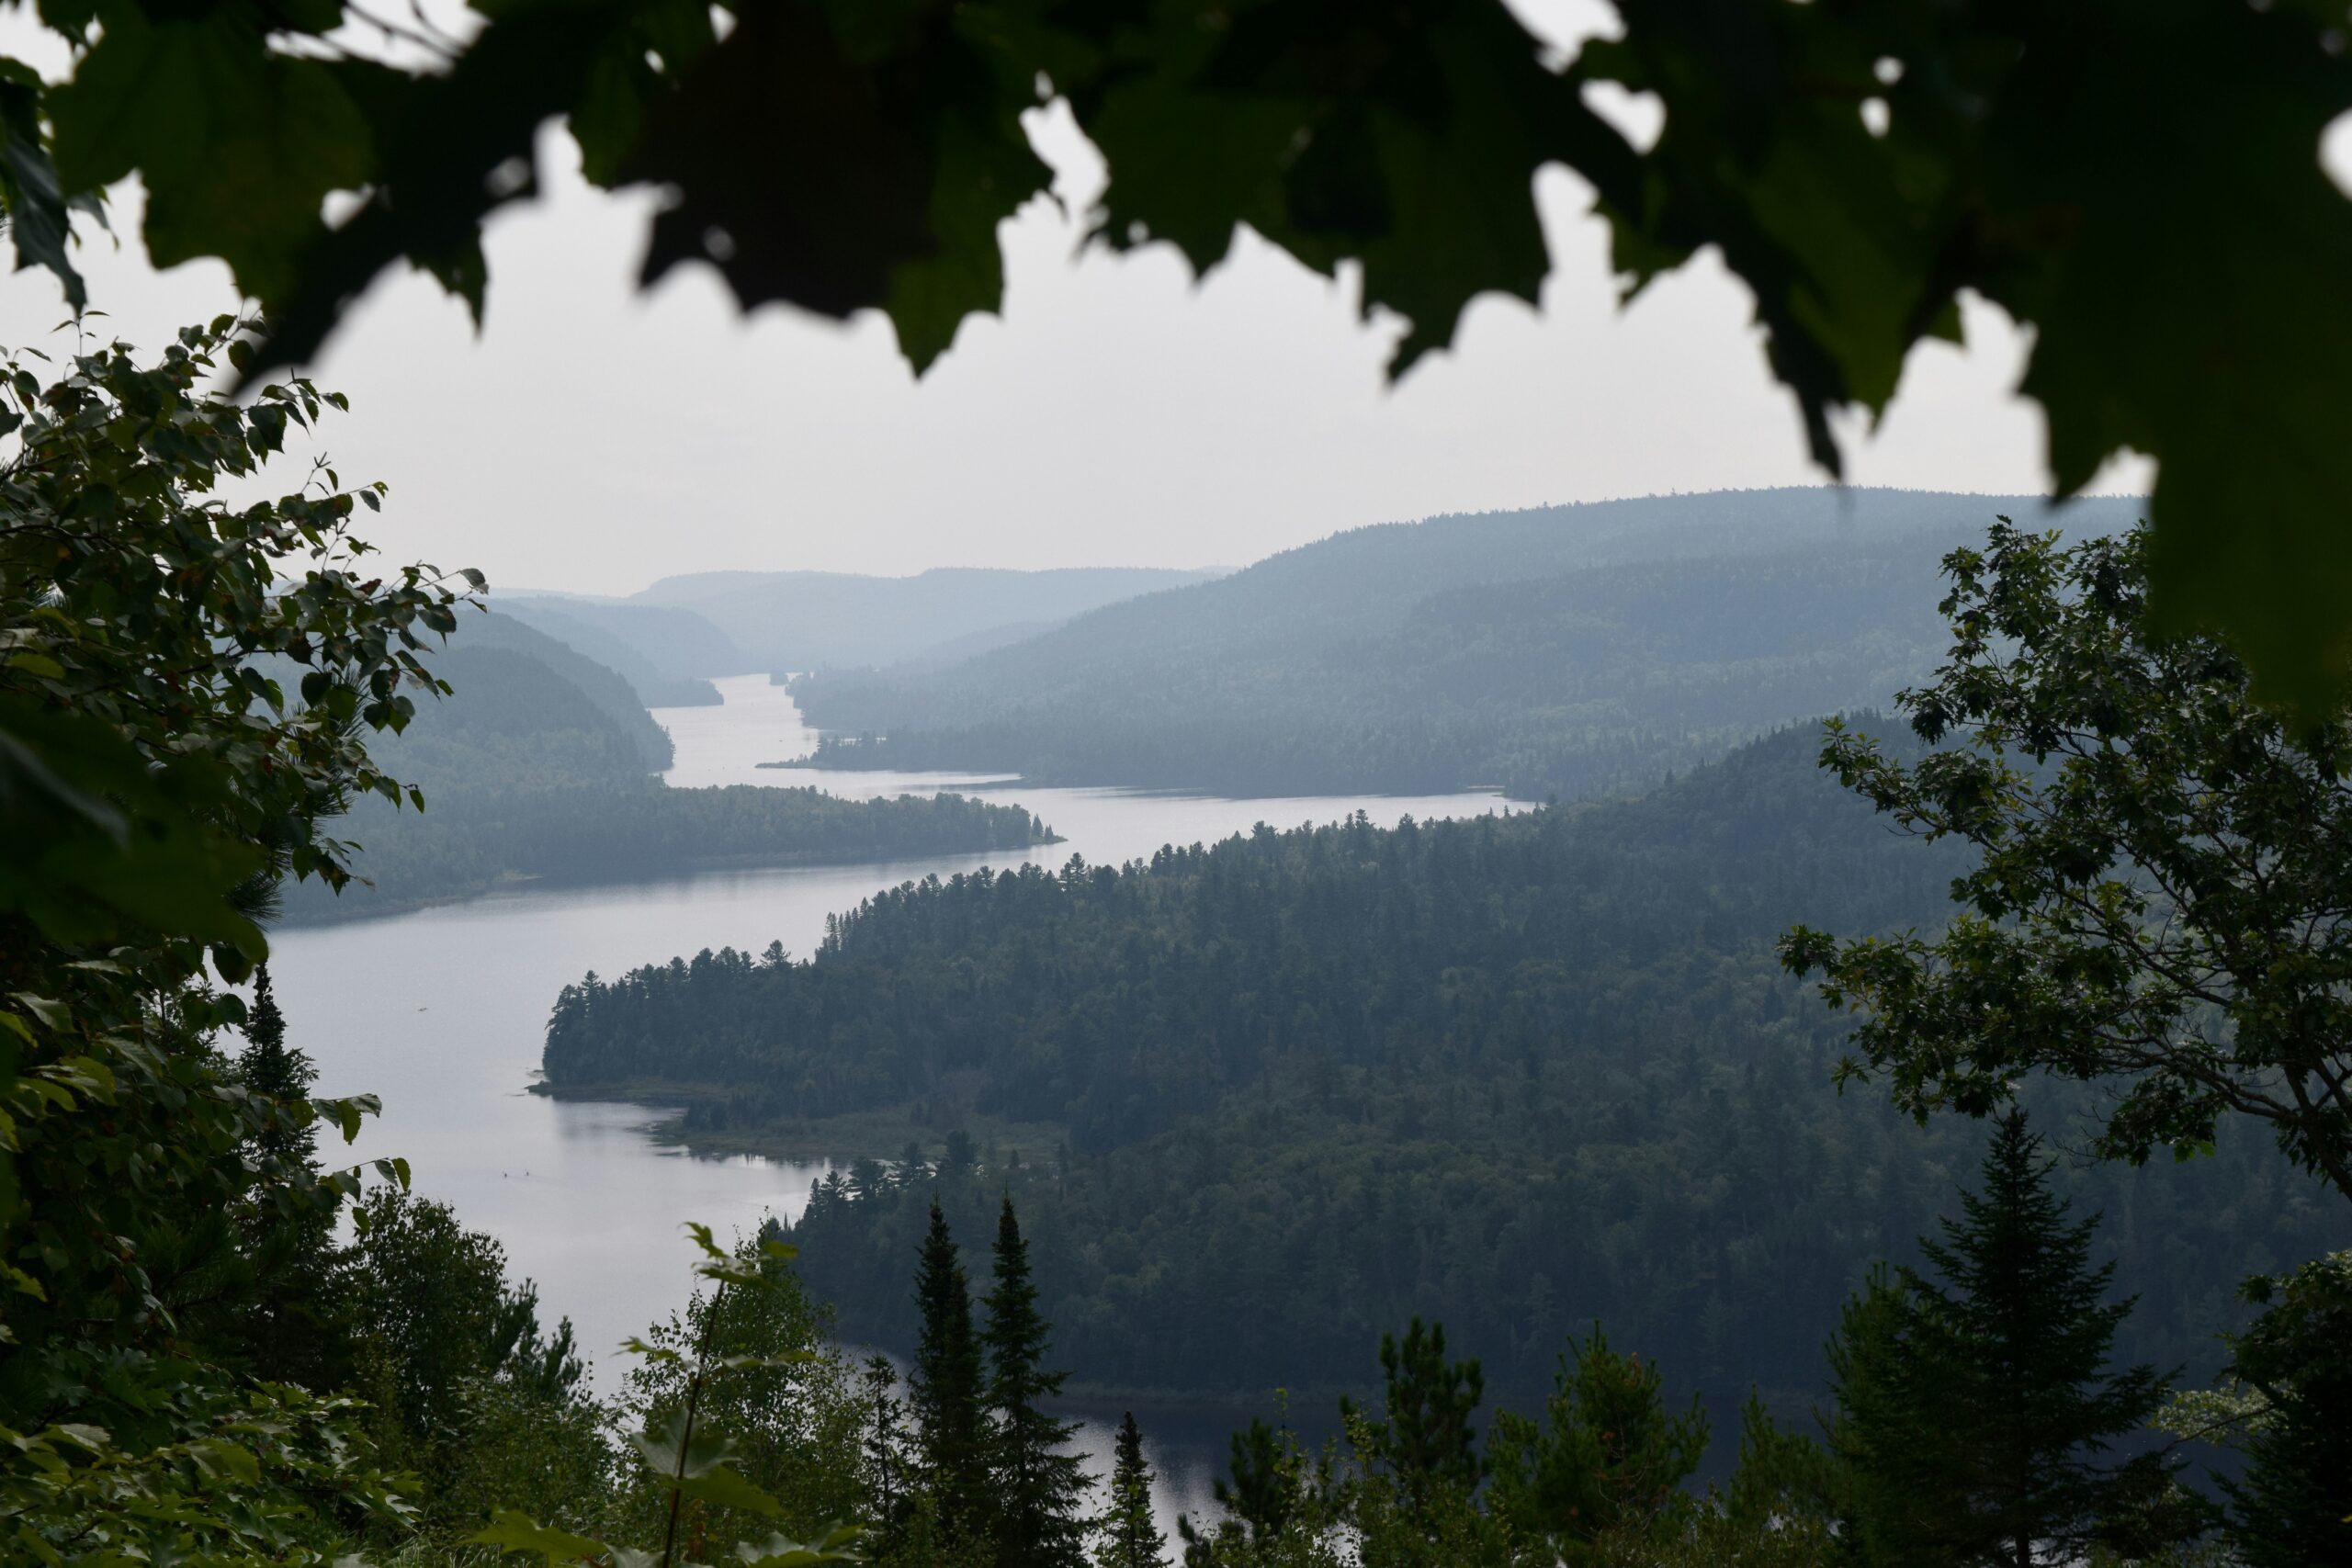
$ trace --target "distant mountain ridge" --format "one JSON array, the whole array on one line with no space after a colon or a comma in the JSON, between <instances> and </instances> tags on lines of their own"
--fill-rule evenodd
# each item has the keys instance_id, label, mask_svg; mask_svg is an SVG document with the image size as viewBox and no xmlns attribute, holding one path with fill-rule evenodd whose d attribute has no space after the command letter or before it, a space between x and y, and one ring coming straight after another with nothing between
<instances>
[{"instance_id":1,"label":"distant mountain ridge","mask_svg":"<svg viewBox=\"0 0 2352 1568\"><path fill-rule=\"evenodd\" d=\"M786 671L892 663L928 657L951 645L986 646L992 638L1056 625L1111 604L1211 580L1216 572L1144 568L1069 568L1033 570L984 568L937 568L903 577L807 571L697 573L664 578L631 598L630 604L688 610L712 624L749 657L747 668Z\"/></svg>"},{"instance_id":2,"label":"distant mountain ridge","mask_svg":"<svg viewBox=\"0 0 2352 1568\"><path fill-rule=\"evenodd\" d=\"M978 769L1018 773L1039 783L1203 788L1235 794L1442 790L1496 784L1526 799L1636 789L1778 725L1883 700L1941 657L1938 563L2003 513L2023 524L2106 532L2137 517L2138 498L2093 498L2055 513L2040 498L1810 488L1652 498L1375 525L1289 550L1216 581L1105 606L1037 637L942 668L819 672L794 683L806 716L830 736L812 766Z\"/></svg>"}]
</instances>

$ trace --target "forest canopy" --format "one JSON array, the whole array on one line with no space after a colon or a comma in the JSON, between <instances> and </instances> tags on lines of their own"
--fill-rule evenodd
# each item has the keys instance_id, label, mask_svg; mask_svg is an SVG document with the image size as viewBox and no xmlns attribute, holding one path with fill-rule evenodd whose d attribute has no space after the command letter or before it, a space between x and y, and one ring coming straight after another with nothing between
<instances>
[{"instance_id":1,"label":"forest canopy","mask_svg":"<svg viewBox=\"0 0 2352 1568\"><path fill-rule=\"evenodd\" d=\"M1883 831L1814 766L1815 735L1792 729L1631 804L1379 828L1363 819L1160 851L1148 863L972 874L891 889L841 919L812 960L712 952L565 988L550 1017L544 1066L558 1087L637 1084L686 1100L688 1140L757 1148L763 1128L821 1135L822 1117L885 1109L926 1149L967 1121L1051 1125L941 1188L958 1232L977 1238L1008 1186L1031 1218L1041 1291L1072 1363L1109 1384L1238 1391L1350 1383L1369 1337L1411 1313L1439 1315L1481 1347L1498 1389L1539 1386L1566 1328L1597 1316L1713 1385L1751 1376L1792 1404L1815 1384L1822 1328L1867 1269L1928 1224L1948 1173L1972 1157L1973 1134L1953 1126L1926 1135L1883 1104L1825 1092L1842 1033L1781 970L1771 944L1795 910L1866 931L1937 919L1956 858ZM2065 1179L2123 1235L2122 1289L2143 1292L2132 1349L2165 1364L2211 1362L2210 1333L2235 1316L2230 1282L2352 1238L2343 1216L2248 1140L2227 1139L2217 1159L2169 1172L2072 1171ZM931 1183L891 1179L896 1142L824 1183L795 1230L811 1285L841 1305L849 1332L902 1347L912 1329L899 1275L931 1203Z\"/></svg>"}]
</instances>

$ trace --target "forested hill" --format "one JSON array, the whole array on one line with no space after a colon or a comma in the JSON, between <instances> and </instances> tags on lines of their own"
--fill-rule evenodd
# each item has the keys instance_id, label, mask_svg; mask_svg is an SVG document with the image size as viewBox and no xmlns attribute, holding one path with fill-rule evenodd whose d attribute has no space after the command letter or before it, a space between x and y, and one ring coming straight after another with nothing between
<instances>
[{"instance_id":1,"label":"forested hill","mask_svg":"<svg viewBox=\"0 0 2352 1568\"><path fill-rule=\"evenodd\" d=\"M1018 773L1041 782L1195 787L1245 795L1355 791L1430 792L1491 784L1528 800L1637 789L1780 725L1884 699L1930 669L1944 649L1936 568L1946 550L1980 537L1997 513L2033 522L2049 515L2038 500L1860 490L1796 489L1638 500L1363 528L1279 555L1219 581L1107 607L1050 633L941 669L819 672L794 682L806 716L831 737L811 765L975 769ZM2070 529L2104 531L2132 520L2136 501L2087 501L2061 514Z\"/></svg>"},{"instance_id":2,"label":"forested hill","mask_svg":"<svg viewBox=\"0 0 2352 1568\"><path fill-rule=\"evenodd\" d=\"M646 707L714 705L721 700L709 677L751 672L759 667L715 626L689 610L542 594L500 595L496 602L503 612L549 635L623 675Z\"/></svg>"},{"instance_id":3,"label":"forested hill","mask_svg":"<svg viewBox=\"0 0 2352 1568\"><path fill-rule=\"evenodd\" d=\"M1253 1392L1358 1379L1363 1345L1419 1312L1487 1359L1490 1381L1521 1391L1547 1378L1565 1333L1598 1316L1624 1342L1718 1386L1753 1375L1795 1397L1817 1376L1822 1327L1871 1260L1906 1250L1975 1153L1971 1127L1903 1123L1869 1091L1839 1097L1828 1083L1841 1026L1779 972L1769 944L1792 920L1868 931L1939 917L1954 862L1935 848L1894 837L1814 769L1815 735L1792 730L1634 802L1383 829L1363 820L1164 850L1148 864L977 874L888 891L841 919L812 962L712 953L564 990L549 1021L544 1066L558 1086L665 1082L690 1102L689 1134L750 1143L759 1128L856 1110L929 1145L968 1116L1063 1129L937 1179L967 1244L978 1245L1001 1190L1020 1202L1063 1363L1104 1384ZM2125 1258L2120 1287L2143 1292L2132 1354L2207 1364L2236 1278L2342 1242L2267 1152L2233 1148L2189 1168L2077 1178ZM934 1181L870 1161L825 1186L796 1230L806 1277L841 1307L845 1334L903 1348L913 1332L905 1279Z\"/></svg>"},{"instance_id":4,"label":"forested hill","mask_svg":"<svg viewBox=\"0 0 2352 1568\"><path fill-rule=\"evenodd\" d=\"M902 578L808 571L700 573L664 579L634 597L639 604L686 607L717 626L755 661L751 667L786 671L924 660L993 646L1115 602L1205 581L1213 572L1128 568L1082 568L1035 570L942 567Z\"/></svg>"},{"instance_id":5,"label":"forested hill","mask_svg":"<svg viewBox=\"0 0 2352 1568\"><path fill-rule=\"evenodd\" d=\"M582 883L669 875L713 866L878 861L920 855L1024 849L1051 837L1027 811L955 796L853 802L806 788L668 789L658 775L672 763L672 741L621 676L532 627L496 613L464 616L449 645L428 655L428 666L455 687L450 697L424 701L405 732L378 739L371 750L389 774L424 792L424 813L367 796L333 830L363 847L354 864L369 884L334 896L314 881L288 887L285 916L295 922L363 916L530 881Z\"/></svg>"},{"instance_id":6,"label":"forested hill","mask_svg":"<svg viewBox=\"0 0 2352 1568\"><path fill-rule=\"evenodd\" d=\"M501 770L533 778L631 782L669 768L674 755L670 739L628 679L572 645L506 613L461 615L458 632L428 665L458 690L452 699L426 704L424 721L376 748L400 775L444 784L482 783L493 754L508 755Z\"/></svg>"}]
</instances>

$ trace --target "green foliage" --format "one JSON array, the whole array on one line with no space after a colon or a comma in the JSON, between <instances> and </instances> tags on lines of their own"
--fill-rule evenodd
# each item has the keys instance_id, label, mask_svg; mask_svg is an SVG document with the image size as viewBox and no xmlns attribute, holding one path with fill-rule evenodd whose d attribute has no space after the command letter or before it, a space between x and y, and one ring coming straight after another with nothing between
<instances>
[{"instance_id":1,"label":"green foliage","mask_svg":"<svg viewBox=\"0 0 2352 1568\"><path fill-rule=\"evenodd\" d=\"M820 1365L826 1359L815 1349L777 1345L777 1331L808 1338L815 1324L787 1269L794 1249L766 1234L730 1251L718 1245L708 1226L689 1223L686 1227L703 1255L695 1272L711 1285L708 1298L697 1296L686 1314L695 1337L690 1348L677 1344L685 1329L675 1319L651 1341L630 1342L647 1364L633 1384L634 1410L645 1422L628 1439L635 1461L627 1488L653 1494L653 1550L547 1524L522 1509L501 1507L466 1540L507 1554L538 1555L548 1566L582 1561L618 1568L685 1568L708 1561L712 1525L753 1516L753 1529L787 1514L786 1505L741 1473L736 1440L714 1424L714 1407L725 1404L751 1418L769 1441L763 1459L776 1461L778 1384L740 1375ZM738 1537L726 1559L747 1568L818 1568L822 1563L861 1562L855 1525L830 1525L802 1542L774 1529ZM741 1309L733 1298L778 1292L783 1304L772 1310ZM729 1352L720 1347L728 1338L751 1340L757 1349ZM616 1520L615 1536L629 1531L626 1517Z\"/></svg>"},{"instance_id":2,"label":"green foliage","mask_svg":"<svg viewBox=\"0 0 2352 1568\"><path fill-rule=\"evenodd\" d=\"M469 1430L464 1406L479 1385L503 1378L557 1403L581 1376L567 1321L549 1340L539 1335L535 1286L508 1283L503 1247L485 1234L464 1228L449 1207L389 1185L376 1188L351 1211L357 1236L337 1293L349 1323L355 1362L348 1375L373 1404L372 1418L383 1446L434 1481L460 1462Z\"/></svg>"},{"instance_id":3,"label":"green foliage","mask_svg":"<svg viewBox=\"0 0 2352 1568\"><path fill-rule=\"evenodd\" d=\"M733 1248L734 1261L752 1272L756 1286L696 1292L683 1313L654 1327L645 1340L650 1351L629 1373L618 1406L623 1421L643 1433L673 1429L684 1407L697 1357L704 1369L695 1403L697 1430L728 1434L732 1472L753 1491L698 1497L690 1523L744 1530L779 1529L797 1536L823 1535L834 1520L860 1517L867 1506L865 1472L843 1458L862 1442L868 1427L852 1368L831 1339L831 1314L809 1298L784 1256L772 1221ZM650 1539L668 1495L647 1481L648 1471L616 1503L616 1513L638 1540Z\"/></svg>"},{"instance_id":4,"label":"green foliage","mask_svg":"<svg viewBox=\"0 0 2352 1568\"><path fill-rule=\"evenodd\" d=\"M1709 1439L1709 1424L1698 1399L1679 1416L1667 1409L1660 1369L1635 1355L1613 1352L1598 1323L1571 1355L1562 1354L1554 1388L1539 1420L1506 1412L1498 1416L1488 1458L1493 1472L1490 1507L1522 1539L1544 1541L1570 1563L1589 1559L1596 1540L1620 1535L1652 1540L1670 1534L1687 1518L1690 1501L1679 1488L1697 1467Z\"/></svg>"},{"instance_id":5,"label":"green foliage","mask_svg":"<svg viewBox=\"0 0 2352 1568\"><path fill-rule=\"evenodd\" d=\"M394 1481L377 1471L365 1446L353 1442L357 1410L348 1399L316 1397L287 1385L235 1385L210 1368L180 1360L99 1357L55 1346L45 1349L43 1371L69 1386L104 1382L136 1403L135 1416L118 1404L112 1427L69 1420L34 1428L0 1427L9 1451L0 1541L11 1561L49 1565L251 1562L325 1563L336 1536L320 1524L322 1510L397 1529L406 1523L407 1505Z\"/></svg>"},{"instance_id":6,"label":"green foliage","mask_svg":"<svg viewBox=\"0 0 2352 1568\"><path fill-rule=\"evenodd\" d=\"M1144 1454L1139 1428L1131 1411L1125 1413L1114 1440L1114 1464L1102 1513L1094 1523L1096 1544L1092 1560L1095 1568L1159 1568L1164 1560L1166 1541L1154 1518L1150 1492L1156 1477Z\"/></svg>"},{"instance_id":7,"label":"green foliage","mask_svg":"<svg viewBox=\"0 0 2352 1568\"><path fill-rule=\"evenodd\" d=\"M228 318L183 332L154 363L86 338L42 378L30 350L7 366L5 419L17 442L0 477L0 1332L11 1348L0 1369L0 1508L33 1558L117 1562L247 1552L307 1562L325 1548L303 1529L318 1496L345 1496L381 1511L392 1499L345 1402L253 1382L242 1371L266 1360L254 1337L358 1178L313 1168L310 1129L323 1119L351 1136L371 1100L305 1100L288 1056L254 1090L238 1082L215 1045L223 1026L272 1030L207 974L242 979L266 953L254 920L278 874L345 880L345 851L319 829L354 794L401 792L367 753L368 736L408 722L413 692L440 689L420 658L426 638L453 626L459 592L430 568L376 569L348 528L358 504L380 505L379 488L348 491L322 462L295 492L270 496L266 465L343 400L298 380L239 407L199 391L239 327Z\"/></svg>"},{"instance_id":8,"label":"green foliage","mask_svg":"<svg viewBox=\"0 0 2352 1568\"><path fill-rule=\"evenodd\" d=\"M1854 1560L1841 1546L1829 1502L1839 1483L1832 1460L1816 1446L1775 1427L1753 1397L1746 1409L1739 1461L1728 1492L1694 1496L1679 1489L1706 1445L1706 1422L1697 1410L1678 1418L1665 1409L1657 1371L1611 1351L1595 1325L1540 1419L1499 1416L1484 1456L1470 1455L1449 1474L1412 1473L1396 1464L1394 1431L1343 1401L1341 1436L1314 1455L1289 1432L1256 1421L1232 1437L1231 1479L1215 1484L1226 1517L1205 1529L1180 1519L1187 1568L1261 1568L1352 1563L1373 1568L1555 1568L1563 1562L1645 1568L1738 1564L1755 1568L1811 1568Z\"/></svg>"},{"instance_id":9,"label":"green foliage","mask_svg":"<svg viewBox=\"0 0 2352 1568\"><path fill-rule=\"evenodd\" d=\"M2246 665L2212 638L2158 630L2147 595L2154 540L2144 533L2069 546L2003 525L1985 548L1950 556L1951 654L1933 682L1899 699L1914 730L1929 744L1960 741L1913 763L1833 723L1822 761L1904 829L1971 845L1978 862L1952 888L1962 910L1940 935L1839 940L1801 926L1781 945L1792 972L1819 972L1831 1006L1867 1008L1846 1077L1883 1073L1896 1103L1920 1118L1939 1108L1985 1115L2039 1070L2112 1089L2098 1150L2136 1163L2163 1147L2184 1158L2210 1149L2224 1117L2249 1117L2268 1128L2288 1157L2352 1200L2352 931L2339 916L2352 892L2352 721L2338 708L2299 728L2255 703Z\"/></svg>"},{"instance_id":10,"label":"green foliage","mask_svg":"<svg viewBox=\"0 0 2352 1568\"><path fill-rule=\"evenodd\" d=\"M333 1386L331 1373L341 1369L343 1342L333 1210L303 1200L300 1184L318 1179L316 1111L309 1100L316 1072L307 1054L287 1043L287 1021L277 1004L266 963L257 966L243 1031L248 1043L225 1075L251 1098L249 1114L258 1119L241 1152L261 1170L286 1173L286 1178L260 1190L239 1211L240 1251L252 1274L250 1292L202 1325L226 1358L262 1378L320 1390Z\"/></svg>"},{"instance_id":11,"label":"green foliage","mask_svg":"<svg viewBox=\"0 0 2352 1568\"><path fill-rule=\"evenodd\" d=\"M2112 1340L2132 1303L2109 1300L2114 1265L2089 1265L2094 1218L2067 1224L2065 1204L2050 1190L2050 1166L2018 1112L2001 1119L1983 1167L1980 1191L1962 1193L1962 1215L1921 1247L1941 1282L1907 1269L1873 1282L1848 1309L1830 1357L1838 1388L1832 1447L1853 1479L1849 1500L1858 1537L1873 1562L1992 1565L2030 1561L2041 1550L2075 1554L2132 1527L2169 1522L2192 1536L2203 1523L2192 1507L2148 1512L2170 1489L2170 1467L2159 1455L2127 1461L2111 1455L2116 1441L2143 1427L2164 1398L2165 1383L2150 1367L2109 1368Z\"/></svg>"},{"instance_id":12,"label":"green foliage","mask_svg":"<svg viewBox=\"0 0 2352 1568\"><path fill-rule=\"evenodd\" d=\"M2347 1502L2346 1476L2352 1476L2352 1255L2340 1252L2305 1265L2278 1281L2260 1280L2255 1293L2268 1308L2235 1346L2232 1371L2241 1384L2260 1393L2264 1411L2245 1442L2249 1463L2240 1483L2230 1487L2229 1539L2251 1568L2278 1568L2342 1559L2352 1548L2352 1505Z\"/></svg>"},{"instance_id":13,"label":"green foliage","mask_svg":"<svg viewBox=\"0 0 2352 1568\"><path fill-rule=\"evenodd\" d=\"M1736 1469L1713 1507L1702 1512L1699 1535L1718 1540L1726 1562L1813 1561L1827 1556L1838 1525L1838 1504L1848 1482L1830 1451L1809 1437L1777 1425L1754 1390L1741 1406L1740 1443Z\"/></svg>"},{"instance_id":14,"label":"green foliage","mask_svg":"<svg viewBox=\"0 0 2352 1568\"><path fill-rule=\"evenodd\" d=\"M1464 306L1482 292L1535 300L1551 265L1533 202L1536 172L1563 164L1592 189L1630 290L1707 250L1752 290L1771 369L1795 395L1815 457L1835 470L1834 411L1882 411L1915 344L1955 335L1962 289L1995 302L2035 334L2022 389L2046 411L2055 487L2071 493L2123 448L2155 456L2160 586L2169 625L2226 624L2273 692L2311 709L2342 686L2352 567L2337 526L2352 462L2328 423L2352 365L2352 209L2317 162L2320 136L2352 103L2340 6L2107 0L2062 7L1884 4L1719 8L1621 0L1617 28L1556 67L1499 0L1429 0L1371 10L1303 0L1135 8L1117 0L905 1L880 8L738 0L725 29L682 0L500 4L463 43L428 34L400 66L324 40L346 24L340 0L272 12L242 0L193 14L151 0L107 0L44 10L41 20L79 50L70 79L50 90L20 66L7 74L5 196L23 263L53 266L79 299L63 245L68 203L135 171L148 190L143 233L158 265L217 254L273 318L255 370L307 359L376 276L405 258L481 309L487 279L479 234L496 209L536 193L534 131L564 120L593 181L671 190L651 223L645 281L692 259L716 266L744 307L782 299L832 317L881 309L919 370L1002 295L998 225L1049 182L1020 117L1058 97L1108 165L1089 230L1111 248L1172 243L1197 272L1220 263L1242 224L1323 274L1354 263L1363 305L1403 319L1392 374L1451 342ZM1641 148L1586 101L1599 83L1657 99L1665 130ZM365 193L332 229L322 204L335 190Z\"/></svg>"},{"instance_id":15,"label":"green foliage","mask_svg":"<svg viewBox=\"0 0 2352 1568\"><path fill-rule=\"evenodd\" d=\"M1392 1334L1383 1333L1379 1354L1385 1386L1384 1415L1377 1422L1360 1415L1351 1401L1342 1398L1342 1416L1363 1420L1367 1451L1385 1465L1411 1495L1450 1486L1466 1492L1476 1487L1485 1473L1477 1454L1473 1416L1483 1396L1483 1373L1476 1358L1447 1363L1442 1325L1425 1325L1416 1316L1400 1344Z\"/></svg>"},{"instance_id":16,"label":"green foliage","mask_svg":"<svg viewBox=\"0 0 2352 1568\"><path fill-rule=\"evenodd\" d=\"M255 479L267 461L341 400L298 380L242 409L198 389L241 324L226 318L185 332L153 367L140 364L126 344L85 344L44 384L21 356L10 358L1 419L17 444L0 476L0 604L6 604L6 829L12 845L0 891L52 939L87 943L155 929L215 940L240 978L260 949L257 934L226 895L265 865L339 884L345 874L337 845L307 830L354 794L398 795L398 785L371 764L358 731L403 728L414 708L404 690L439 690L419 659L422 636L453 627L455 595L425 567L368 575L368 547L347 532L358 496L379 505L380 490L344 491L322 464L301 491L233 508L218 491ZM271 656L302 668L300 701L250 666Z\"/></svg>"},{"instance_id":17,"label":"green foliage","mask_svg":"<svg viewBox=\"0 0 2352 1568\"><path fill-rule=\"evenodd\" d=\"M1510 1528L1481 1511L1476 1495L1487 1466L1477 1450L1473 1418L1484 1391L1478 1360L1446 1361L1443 1328L1415 1318L1402 1342L1384 1333L1379 1356L1385 1386L1384 1413L1377 1419L1342 1395L1340 1411L1351 1465L1340 1469L1330 1500L1348 1519L1366 1568L1501 1562Z\"/></svg>"},{"instance_id":18,"label":"green foliage","mask_svg":"<svg viewBox=\"0 0 2352 1568\"><path fill-rule=\"evenodd\" d=\"M922 1530L944 1551L978 1553L989 1540L992 1501L989 1484L989 1437L987 1425L982 1348L972 1319L968 1280L944 1214L934 1199L922 1247L914 1293L922 1329L909 1379L909 1405L916 1423L920 1477L929 1507Z\"/></svg>"},{"instance_id":19,"label":"green foliage","mask_svg":"<svg viewBox=\"0 0 2352 1568\"><path fill-rule=\"evenodd\" d=\"M1044 1357L1050 1345L1048 1325L1040 1313L1027 1250L1010 1196L1003 1201L992 1258L992 1281L985 1302L988 1321L980 1337L989 1359L988 1395L993 1424L989 1472L994 1556L999 1568L1076 1568L1083 1562L1080 1504L1090 1486L1079 1455L1064 1450L1078 1426L1047 1414L1042 1404L1058 1395L1068 1374L1046 1369Z\"/></svg>"},{"instance_id":20,"label":"green foliage","mask_svg":"<svg viewBox=\"0 0 2352 1568\"><path fill-rule=\"evenodd\" d=\"M1955 1523L1948 1512L1958 1500L1950 1475L1951 1460L1931 1423L1915 1418L1935 1390L1913 1387L1913 1378L1937 1372L1922 1357L1906 1355L1907 1302L1886 1270L1880 1268L1843 1306L1826 1351L1833 1414L1826 1423L1828 1443L1842 1472L1837 1495L1843 1524L1864 1554L1895 1562L1905 1549L1938 1541Z\"/></svg>"},{"instance_id":21,"label":"green foliage","mask_svg":"<svg viewBox=\"0 0 2352 1568\"><path fill-rule=\"evenodd\" d=\"M1286 1423L1277 1429L1254 1417L1248 1427L1230 1435L1229 1477L1213 1477L1213 1495L1226 1517L1204 1531L1182 1515L1177 1522L1184 1568L1336 1568L1342 1560L1332 1538L1340 1519L1340 1495L1332 1487L1334 1456L1308 1454Z\"/></svg>"}]
</instances>

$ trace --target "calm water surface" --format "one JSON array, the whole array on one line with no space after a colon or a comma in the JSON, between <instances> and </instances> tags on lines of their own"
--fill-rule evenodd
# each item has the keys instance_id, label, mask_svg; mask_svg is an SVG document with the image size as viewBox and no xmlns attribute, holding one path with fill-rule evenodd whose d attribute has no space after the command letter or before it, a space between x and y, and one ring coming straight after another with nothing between
<instances>
[{"instance_id":1,"label":"calm water surface","mask_svg":"<svg viewBox=\"0 0 2352 1568\"><path fill-rule=\"evenodd\" d=\"M955 790L1030 807L1068 840L1023 857L1000 852L834 867L729 872L602 888L507 893L424 911L279 933L271 967L292 1036L319 1064L321 1093L376 1092L385 1103L351 1154L406 1156L420 1193L450 1202L465 1224L497 1236L514 1273L538 1281L545 1317L570 1315L607 1390L616 1379L616 1344L682 1304L692 1280L681 1220L749 1229L767 1212L794 1217L824 1164L693 1156L648 1134L669 1107L552 1101L528 1093L556 991L591 969L607 975L707 948L815 950L828 916L898 882L1030 858L1057 866L1075 853L1100 863L1147 856L1165 843L1211 842L1264 821L1283 828L1368 811L1376 822L1479 814L1506 807L1496 795L1234 799L1106 789L1035 789L969 775L762 770L756 764L808 754L816 742L786 693L758 675L720 681L723 706L656 710L676 743L672 785L812 785L856 797ZM1208 1475L1223 1463L1226 1418L1174 1410L1137 1411L1161 1472L1161 1524L1172 1532L1174 1511L1208 1508ZM1090 1418L1081 1440L1106 1471L1111 1427Z\"/></svg>"}]
</instances>

